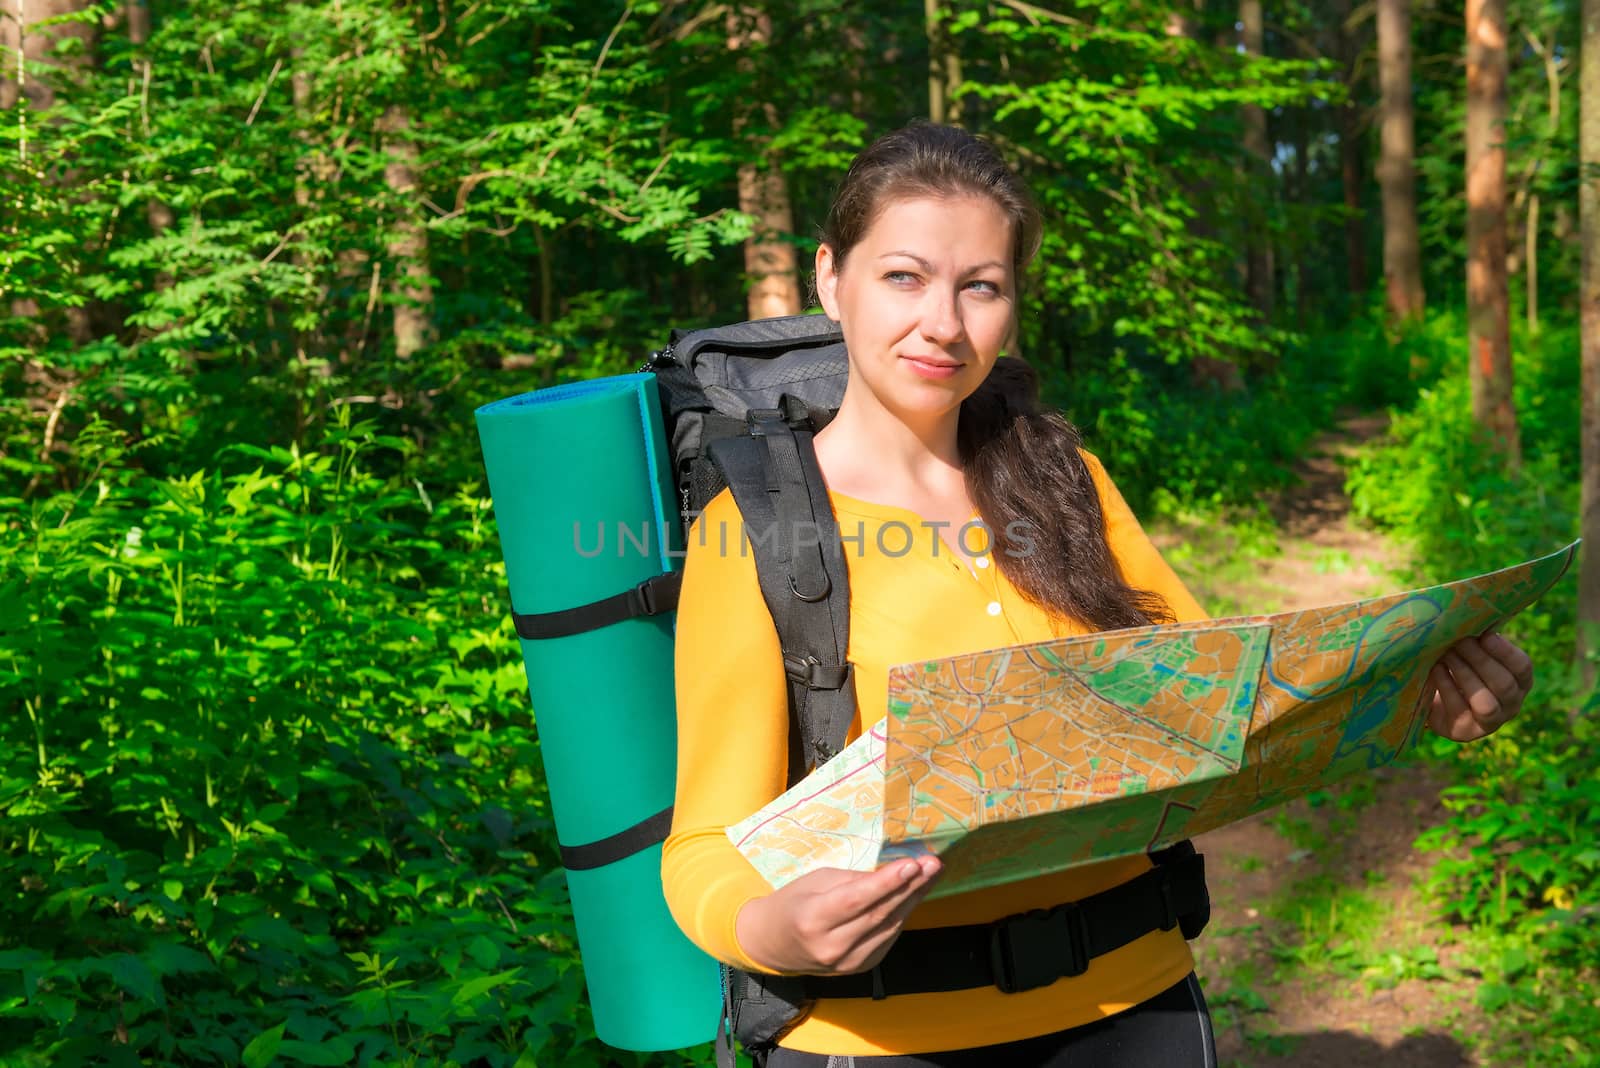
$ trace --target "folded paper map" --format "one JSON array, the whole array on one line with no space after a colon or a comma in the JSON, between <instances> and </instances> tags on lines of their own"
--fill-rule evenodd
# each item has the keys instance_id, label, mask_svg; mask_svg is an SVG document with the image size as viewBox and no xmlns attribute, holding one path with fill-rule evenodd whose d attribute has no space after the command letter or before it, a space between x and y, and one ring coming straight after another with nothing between
<instances>
[{"instance_id":1,"label":"folded paper map","mask_svg":"<svg viewBox=\"0 0 1600 1068\"><path fill-rule=\"evenodd\" d=\"M887 715L828 763L760 811L728 830L729 837L774 888L821 866L867 871L898 856L927 852L940 854L945 870L929 897L945 896L1105 859L1157 849L1309 793L1354 773L1386 764L1415 743L1427 718L1421 705L1430 666L1455 641L1492 630L1537 599L1566 572L1578 549L1576 542L1557 553L1494 573L1392 596L1296 612L1124 630L1011 647L895 667L889 673Z\"/></svg>"}]
</instances>

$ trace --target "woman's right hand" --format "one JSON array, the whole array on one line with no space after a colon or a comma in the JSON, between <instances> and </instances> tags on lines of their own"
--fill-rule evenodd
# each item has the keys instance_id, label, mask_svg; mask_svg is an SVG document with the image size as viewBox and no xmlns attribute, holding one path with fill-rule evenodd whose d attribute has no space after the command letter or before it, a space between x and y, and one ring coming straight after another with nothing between
<instances>
[{"instance_id":1,"label":"woman's right hand","mask_svg":"<svg viewBox=\"0 0 1600 1068\"><path fill-rule=\"evenodd\" d=\"M828 868L808 873L772 893L746 903L736 918L737 942L754 961L778 972L824 975L861 973L873 967L884 957L899 934L905 918L923 898L943 866L935 855L899 860L870 873Z\"/></svg>"}]
</instances>

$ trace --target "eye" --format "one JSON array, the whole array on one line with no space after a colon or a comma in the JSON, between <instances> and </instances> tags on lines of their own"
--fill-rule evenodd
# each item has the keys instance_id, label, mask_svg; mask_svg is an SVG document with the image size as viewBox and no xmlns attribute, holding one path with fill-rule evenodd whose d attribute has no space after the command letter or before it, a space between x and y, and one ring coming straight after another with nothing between
<instances>
[{"instance_id":1,"label":"eye","mask_svg":"<svg viewBox=\"0 0 1600 1068\"><path fill-rule=\"evenodd\" d=\"M967 287L986 296L998 296L1002 293L999 285L991 280L975 279L967 282Z\"/></svg>"},{"instance_id":2,"label":"eye","mask_svg":"<svg viewBox=\"0 0 1600 1068\"><path fill-rule=\"evenodd\" d=\"M912 272L897 270L885 272L884 279L892 284L901 286L913 284L916 280L916 276Z\"/></svg>"}]
</instances>

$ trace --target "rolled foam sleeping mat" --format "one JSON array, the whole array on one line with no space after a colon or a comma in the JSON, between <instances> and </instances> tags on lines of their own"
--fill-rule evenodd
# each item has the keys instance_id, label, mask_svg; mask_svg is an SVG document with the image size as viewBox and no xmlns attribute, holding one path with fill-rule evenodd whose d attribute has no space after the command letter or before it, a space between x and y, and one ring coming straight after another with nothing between
<instances>
[{"instance_id":1,"label":"rolled foam sleeping mat","mask_svg":"<svg viewBox=\"0 0 1600 1068\"><path fill-rule=\"evenodd\" d=\"M673 678L673 614L631 618L574 635L521 642L558 839L562 848L596 1034L609 1046L640 1051L675 1049L712 1040L721 1014L720 968L682 934L665 906L660 879L660 841L621 859L588 867L576 860L585 849L661 815L673 804L676 772L676 726ZM475 412L514 611L524 615L568 610L615 595L680 564L677 504L654 375L642 373L560 385L485 405Z\"/></svg>"}]
</instances>

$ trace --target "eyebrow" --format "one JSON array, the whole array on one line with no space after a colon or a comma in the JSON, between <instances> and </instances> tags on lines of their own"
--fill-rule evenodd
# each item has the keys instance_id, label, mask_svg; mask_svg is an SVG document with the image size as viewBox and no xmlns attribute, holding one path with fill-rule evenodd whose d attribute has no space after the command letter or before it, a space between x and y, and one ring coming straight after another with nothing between
<instances>
[{"instance_id":1,"label":"eyebrow","mask_svg":"<svg viewBox=\"0 0 1600 1068\"><path fill-rule=\"evenodd\" d=\"M933 271L933 265L928 261L915 253L904 250L894 250L883 254L878 258L883 259L898 256L905 257L914 261L926 271ZM991 260L971 266L965 273L970 274L989 268L1005 269L1006 265L999 261Z\"/></svg>"}]
</instances>

